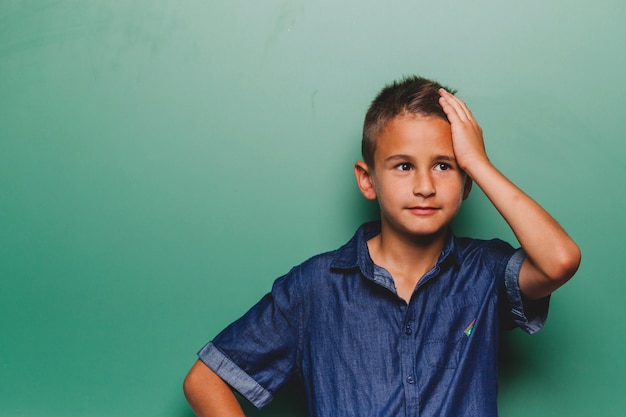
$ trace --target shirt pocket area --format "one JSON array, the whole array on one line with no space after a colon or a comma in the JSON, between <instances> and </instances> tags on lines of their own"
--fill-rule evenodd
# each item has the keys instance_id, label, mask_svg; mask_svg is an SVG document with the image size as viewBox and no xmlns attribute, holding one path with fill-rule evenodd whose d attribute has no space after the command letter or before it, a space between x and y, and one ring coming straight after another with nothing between
<instances>
[{"instance_id":1,"label":"shirt pocket area","mask_svg":"<svg viewBox=\"0 0 626 417\"><path fill-rule=\"evenodd\" d=\"M430 314L426 322L426 334L424 348L424 356L427 364L432 367L447 369L455 369L458 365L461 354L467 342L476 323L479 307L479 302L477 297L471 290L449 296L441 300L435 312Z\"/></svg>"}]
</instances>

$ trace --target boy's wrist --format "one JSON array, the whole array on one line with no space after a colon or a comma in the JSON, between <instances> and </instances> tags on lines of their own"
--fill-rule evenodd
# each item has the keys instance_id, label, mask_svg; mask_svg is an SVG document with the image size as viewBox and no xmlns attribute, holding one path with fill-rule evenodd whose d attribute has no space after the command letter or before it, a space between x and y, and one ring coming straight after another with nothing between
<instances>
[{"instance_id":1,"label":"boy's wrist","mask_svg":"<svg viewBox=\"0 0 626 417\"><path fill-rule=\"evenodd\" d=\"M469 175L472 180L476 181L480 178L482 174L496 169L487 156L473 158L469 159L463 163L459 163L460 168L468 175Z\"/></svg>"}]
</instances>

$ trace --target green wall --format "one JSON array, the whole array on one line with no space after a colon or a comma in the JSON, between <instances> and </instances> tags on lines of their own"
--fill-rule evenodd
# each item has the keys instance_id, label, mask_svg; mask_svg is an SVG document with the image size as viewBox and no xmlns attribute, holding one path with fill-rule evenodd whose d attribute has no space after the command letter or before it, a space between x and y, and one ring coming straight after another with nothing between
<instances>
[{"instance_id":1,"label":"green wall","mask_svg":"<svg viewBox=\"0 0 626 417\"><path fill-rule=\"evenodd\" d=\"M554 214L581 246L584 260L577 277L555 295L547 328L533 338L514 331L503 339L500 405L502 416L623 416L626 412L625 316L626 257L622 254L626 227L624 112L626 108L624 1L426 1L182 0L1 0L0 5L0 416L191 416L181 391L181 381L200 347L268 290L273 279L312 254L335 248L349 238L359 223L375 215L375 208L359 195L352 177L352 162L359 157L360 124L369 102L384 83L406 74L419 73L458 88L483 126L491 159L512 179ZM476 189L456 223L457 233L513 240L513 235ZM303 416L297 405L283 397L257 416Z\"/></svg>"}]
</instances>

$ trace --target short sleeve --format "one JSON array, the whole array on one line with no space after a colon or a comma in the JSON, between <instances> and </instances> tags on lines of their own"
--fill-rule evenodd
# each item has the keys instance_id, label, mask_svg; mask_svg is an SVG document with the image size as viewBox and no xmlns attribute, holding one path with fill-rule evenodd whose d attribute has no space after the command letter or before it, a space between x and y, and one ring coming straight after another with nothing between
<instances>
[{"instance_id":1,"label":"short sleeve","mask_svg":"<svg viewBox=\"0 0 626 417\"><path fill-rule=\"evenodd\" d=\"M243 316L225 329L199 351L198 356L202 361L226 382L259 409L271 401L275 392L292 377L296 367L300 332L301 315L299 307L301 292L297 291L296 270L276 280L270 293L265 296Z\"/></svg>"},{"instance_id":2,"label":"short sleeve","mask_svg":"<svg viewBox=\"0 0 626 417\"><path fill-rule=\"evenodd\" d=\"M521 293L519 286L519 276L522 264L526 256L522 249L518 249L511 257L507 264L505 272L505 283L507 300L510 306L510 312L513 323L518 327L530 334L538 332L546 322L548 313L550 296L537 300L527 300Z\"/></svg>"}]
</instances>

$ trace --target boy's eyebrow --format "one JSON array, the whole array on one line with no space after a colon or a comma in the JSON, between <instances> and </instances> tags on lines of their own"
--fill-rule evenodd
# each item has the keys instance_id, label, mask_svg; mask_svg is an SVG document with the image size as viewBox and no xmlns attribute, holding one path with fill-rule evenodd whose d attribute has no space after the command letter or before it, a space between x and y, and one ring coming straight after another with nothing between
<instances>
[{"instance_id":1,"label":"boy's eyebrow","mask_svg":"<svg viewBox=\"0 0 626 417\"><path fill-rule=\"evenodd\" d=\"M393 155L387 158L386 158L384 162L390 162L407 160L411 160L415 159L412 156L408 155L400 154L396 154L398 155ZM433 160L437 161L441 161L450 162L456 163L456 158L453 156L444 154L440 154L433 157Z\"/></svg>"},{"instance_id":2,"label":"boy's eyebrow","mask_svg":"<svg viewBox=\"0 0 626 417\"><path fill-rule=\"evenodd\" d=\"M400 154L398 155L393 155L389 157L386 158L385 161L386 162L398 160L402 160L413 159L408 155L404 155Z\"/></svg>"},{"instance_id":3,"label":"boy's eyebrow","mask_svg":"<svg viewBox=\"0 0 626 417\"><path fill-rule=\"evenodd\" d=\"M433 159L437 160L441 160L451 162L456 162L456 158L454 156L446 155L439 155Z\"/></svg>"}]
</instances>

